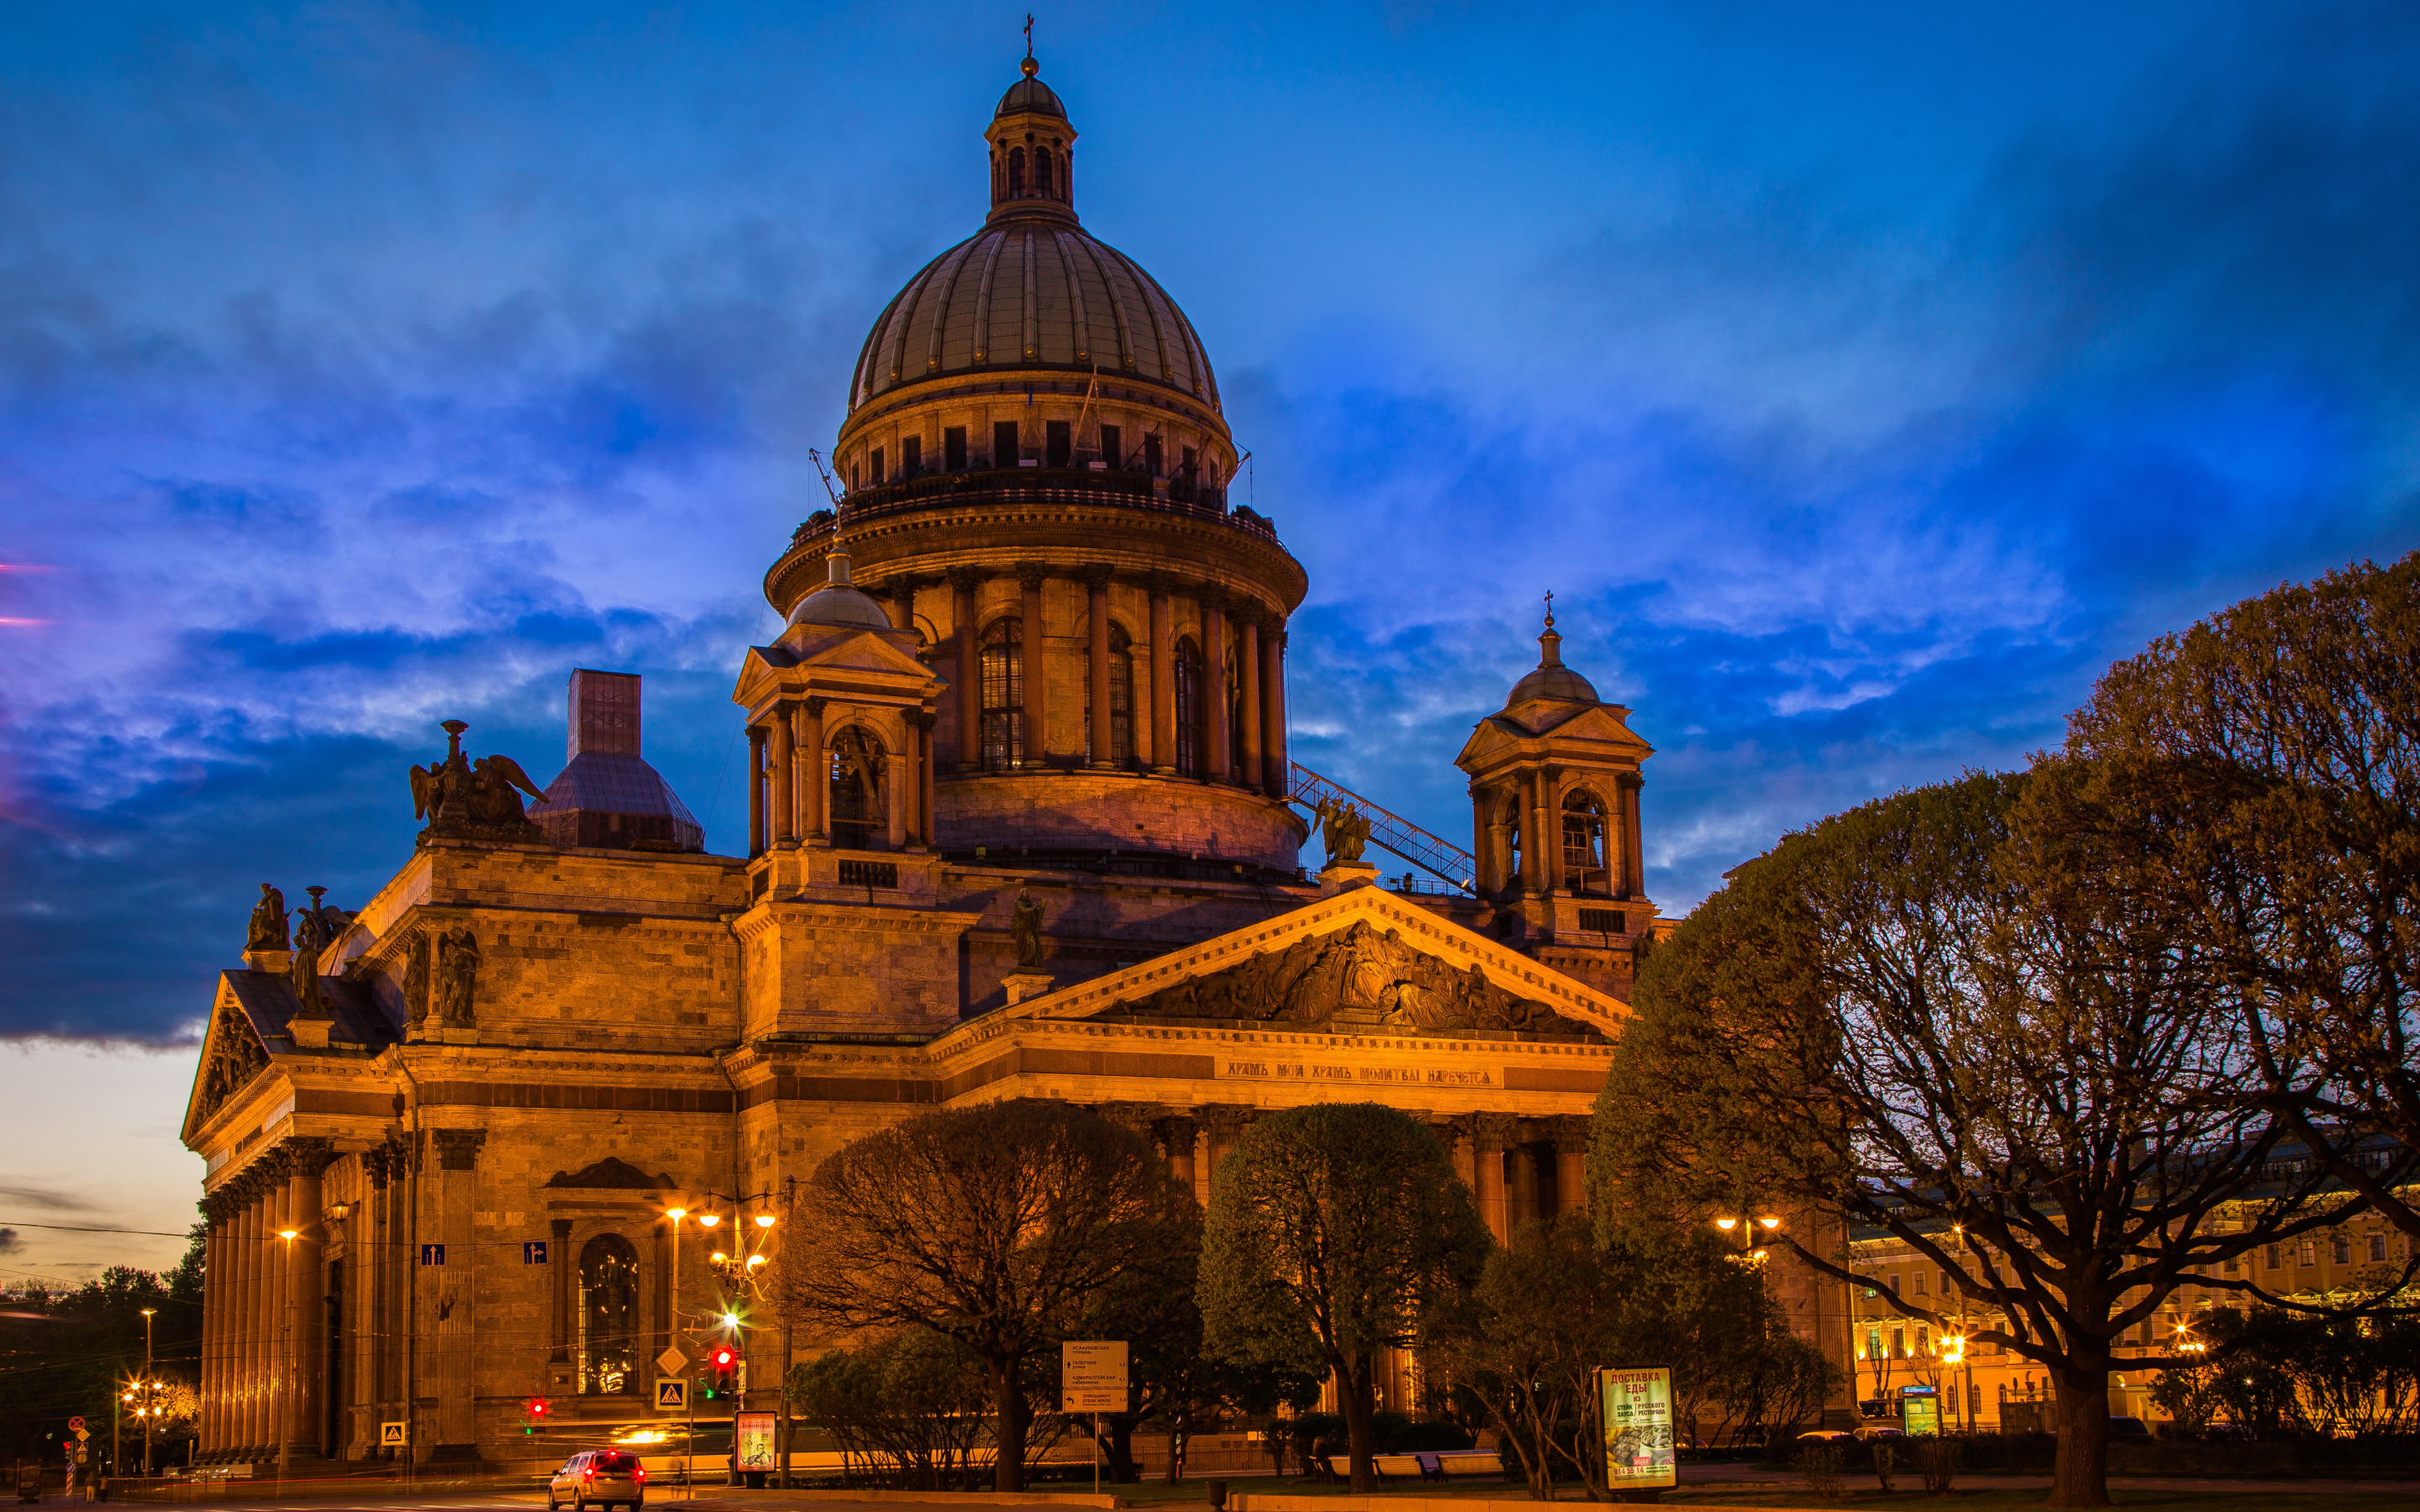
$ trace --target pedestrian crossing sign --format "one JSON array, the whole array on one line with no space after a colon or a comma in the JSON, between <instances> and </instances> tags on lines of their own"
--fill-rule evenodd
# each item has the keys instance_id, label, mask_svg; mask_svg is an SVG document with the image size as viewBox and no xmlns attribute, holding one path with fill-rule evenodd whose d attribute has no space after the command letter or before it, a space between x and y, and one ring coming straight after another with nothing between
<instances>
[{"instance_id":1,"label":"pedestrian crossing sign","mask_svg":"<svg viewBox=\"0 0 2420 1512\"><path fill-rule=\"evenodd\" d=\"M400 1421L380 1422L380 1447L398 1447L407 1445L407 1424Z\"/></svg>"},{"instance_id":2,"label":"pedestrian crossing sign","mask_svg":"<svg viewBox=\"0 0 2420 1512\"><path fill-rule=\"evenodd\" d=\"M689 1382L683 1378L659 1378L655 1384L655 1408L659 1411L685 1411L688 1406L687 1389Z\"/></svg>"}]
</instances>

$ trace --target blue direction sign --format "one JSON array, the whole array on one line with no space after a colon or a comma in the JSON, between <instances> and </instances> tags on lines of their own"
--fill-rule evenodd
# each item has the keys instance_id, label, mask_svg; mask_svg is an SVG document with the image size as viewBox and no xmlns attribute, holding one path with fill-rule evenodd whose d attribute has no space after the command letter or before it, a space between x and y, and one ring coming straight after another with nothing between
<instances>
[{"instance_id":1,"label":"blue direction sign","mask_svg":"<svg viewBox=\"0 0 2420 1512\"><path fill-rule=\"evenodd\" d=\"M420 1264L424 1266L443 1266L445 1262L445 1245L442 1243L425 1243L420 1246Z\"/></svg>"},{"instance_id":2,"label":"blue direction sign","mask_svg":"<svg viewBox=\"0 0 2420 1512\"><path fill-rule=\"evenodd\" d=\"M548 1263L548 1242L525 1242L522 1247L524 1263L532 1265L543 1265Z\"/></svg>"}]
</instances>

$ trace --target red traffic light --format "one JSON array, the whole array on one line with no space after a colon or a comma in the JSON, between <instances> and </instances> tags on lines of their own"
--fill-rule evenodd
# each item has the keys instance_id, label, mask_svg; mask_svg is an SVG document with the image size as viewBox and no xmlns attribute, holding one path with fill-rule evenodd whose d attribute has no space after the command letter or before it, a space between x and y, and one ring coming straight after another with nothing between
<instances>
[{"instance_id":1,"label":"red traffic light","mask_svg":"<svg viewBox=\"0 0 2420 1512\"><path fill-rule=\"evenodd\" d=\"M733 1365L737 1358L736 1351L727 1347L716 1349L713 1357L713 1364L719 1369L727 1368Z\"/></svg>"},{"instance_id":2,"label":"red traffic light","mask_svg":"<svg viewBox=\"0 0 2420 1512\"><path fill-rule=\"evenodd\" d=\"M543 1398L532 1398L528 1405L528 1412L535 1416L543 1416L549 1410L549 1403Z\"/></svg>"}]
</instances>

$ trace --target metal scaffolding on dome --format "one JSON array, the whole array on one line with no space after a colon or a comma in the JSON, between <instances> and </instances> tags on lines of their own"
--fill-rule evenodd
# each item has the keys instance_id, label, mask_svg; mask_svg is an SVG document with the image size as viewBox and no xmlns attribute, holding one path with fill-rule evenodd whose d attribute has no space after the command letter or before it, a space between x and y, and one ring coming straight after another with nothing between
<instances>
[{"instance_id":1,"label":"metal scaffolding on dome","mask_svg":"<svg viewBox=\"0 0 2420 1512\"><path fill-rule=\"evenodd\" d=\"M1354 804L1371 823L1370 841L1437 877L1462 892L1475 895L1476 863L1474 855L1296 762L1291 762L1289 800L1311 809L1324 798Z\"/></svg>"}]
</instances>

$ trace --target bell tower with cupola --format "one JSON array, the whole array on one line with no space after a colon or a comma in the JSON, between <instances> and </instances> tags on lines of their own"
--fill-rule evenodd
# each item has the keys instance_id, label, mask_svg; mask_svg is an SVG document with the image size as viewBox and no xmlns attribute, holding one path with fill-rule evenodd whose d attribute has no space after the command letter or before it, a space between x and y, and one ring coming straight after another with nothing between
<instances>
[{"instance_id":1,"label":"bell tower with cupola","mask_svg":"<svg viewBox=\"0 0 2420 1512\"><path fill-rule=\"evenodd\" d=\"M1073 147L1077 135L1056 93L1038 79L1038 62L1030 53L1021 62L1022 79L1004 94L986 136L991 147L992 206L989 219L1027 218L1076 220L1073 208Z\"/></svg>"},{"instance_id":2,"label":"bell tower with cupola","mask_svg":"<svg viewBox=\"0 0 2420 1512\"><path fill-rule=\"evenodd\" d=\"M1480 721L1455 763L1469 778L1479 898L1493 904L1497 936L1521 940L1537 959L1626 994L1633 942L1652 929L1655 911L1644 889L1639 821L1640 765L1654 752L1626 725L1629 708L1602 701L1588 678L1561 662L1559 635L1549 610L1541 635L1539 665L1514 685L1502 710Z\"/></svg>"}]
</instances>

